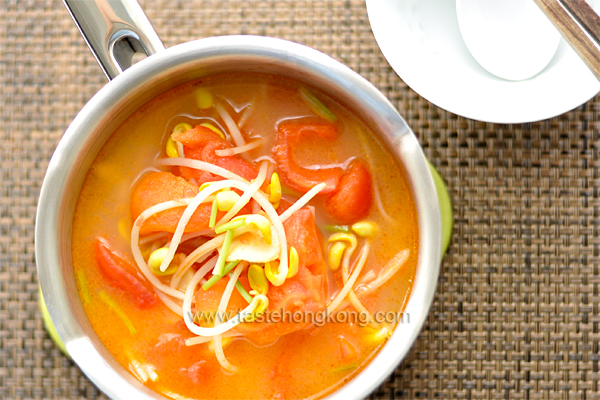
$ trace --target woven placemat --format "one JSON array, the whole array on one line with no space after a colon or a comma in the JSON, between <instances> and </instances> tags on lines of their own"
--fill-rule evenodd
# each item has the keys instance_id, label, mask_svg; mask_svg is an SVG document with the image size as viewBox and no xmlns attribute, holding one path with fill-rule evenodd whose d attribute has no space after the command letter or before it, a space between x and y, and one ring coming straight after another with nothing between
<instances>
[{"instance_id":1,"label":"woven placemat","mask_svg":"<svg viewBox=\"0 0 600 400\"><path fill-rule=\"evenodd\" d=\"M418 135L426 153L448 183L454 204L455 226L451 248L444 261L436 298L427 323L409 355L390 378L373 394L372 398L600 399L599 374L600 193L599 160L600 97L568 113L544 122L518 125L496 125L464 119L437 108L410 90L393 72L381 54L372 35L363 0L305 1L147 0L141 3L166 46L211 35L252 34L280 37L312 46L347 64L378 87L400 111ZM37 198L48 161L66 127L89 98L107 82L59 0L0 0L0 370L0 398L100 398L104 397L52 343L43 328L37 304L37 277L34 260L33 235Z\"/></svg>"}]
</instances>

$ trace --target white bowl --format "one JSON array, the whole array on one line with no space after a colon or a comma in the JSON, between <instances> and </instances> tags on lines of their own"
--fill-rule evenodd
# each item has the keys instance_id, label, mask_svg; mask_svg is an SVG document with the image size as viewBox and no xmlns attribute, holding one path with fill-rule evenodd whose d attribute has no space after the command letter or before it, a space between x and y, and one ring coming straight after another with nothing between
<instances>
[{"instance_id":1,"label":"white bowl","mask_svg":"<svg viewBox=\"0 0 600 400\"><path fill-rule=\"evenodd\" d=\"M384 55L392 67L404 82L423 97L438 106L451 112L468 118L495 123L524 123L550 118L568 111L586 102L600 91L600 84L563 38L554 57L545 69L530 79L519 81L509 81L496 77L482 68L467 49L460 32L456 15L456 4L454 0L367 0L367 10L374 35ZM600 9L600 0L587 0L598 13Z\"/></svg>"}]
</instances>

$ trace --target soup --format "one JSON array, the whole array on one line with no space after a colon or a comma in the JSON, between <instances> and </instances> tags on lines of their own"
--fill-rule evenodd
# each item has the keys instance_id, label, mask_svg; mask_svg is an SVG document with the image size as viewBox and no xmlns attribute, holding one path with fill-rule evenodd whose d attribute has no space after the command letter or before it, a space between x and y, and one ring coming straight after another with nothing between
<instances>
[{"instance_id":1,"label":"soup","mask_svg":"<svg viewBox=\"0 0 600 400\"><path fill-rule=\"evenodd\" d=\"M364 124L335 100L282 78L254 75L209 78L173 89L139 109L112 136L97 157L83 185L74 218L73 259L80 297L91 323L104 345L125 369L154 391L173 398L312 398L329 394L361 370L407 317L401 314L411 290L417 261L418 235L415 206L400 167Z\"/></svg>"}]
</instances>

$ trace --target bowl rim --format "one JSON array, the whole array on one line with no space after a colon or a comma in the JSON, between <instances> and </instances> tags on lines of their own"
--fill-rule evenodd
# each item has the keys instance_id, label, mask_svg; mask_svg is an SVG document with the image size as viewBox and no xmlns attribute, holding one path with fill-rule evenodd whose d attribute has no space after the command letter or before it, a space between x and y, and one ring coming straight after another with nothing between
<instances>
[{"instance_id":1,"label":"bowl rim","mask_svg":"<svg viewBox=\"0 0 600 400\"><path fill-rule=\"evenodd\" d=\"M133 378L103 347L95 334L87 335L78 318L86 317L78 295L69 296L69 289L77 291L71 266L63 266L62 257L64 246L70 247L72 220L65 221L68 187L74 176L84 173L77 170L85 151L94 145L94 136L89 134L104 122L109 114L131 98L141 86L172 73L174 68L185 68L220 57L258 57L306 73L312 78L329 80L332 87L350 96L360 93L360 105L378 114L368 116L376 119L377 132L395 156L401 158L416 207L419 232L419 255L415 279L404 313L417 316L407 325L398 326L388 341L363 369L348 382L327 395L328 399L363 398L378 387L403 359L416 339L426 319L435 294L441 259L441 217L434 184L426 159L415 135L388 100L370 83L347 67L321 52L299 44L279 39L254 36L222 36L202 39L181 44L162 51L136 64L107 84L86 104L69 126L52 157L41 189L36 218L35 235L36 262L42 291L52 320L60 337L71 356L88 378L110 397L116 399L141 398L164 398ZM71 267L71 273L65 275L63 269ZM67 245L61 242L60 237L67 238Z\"/></svg>"}]
</instances>

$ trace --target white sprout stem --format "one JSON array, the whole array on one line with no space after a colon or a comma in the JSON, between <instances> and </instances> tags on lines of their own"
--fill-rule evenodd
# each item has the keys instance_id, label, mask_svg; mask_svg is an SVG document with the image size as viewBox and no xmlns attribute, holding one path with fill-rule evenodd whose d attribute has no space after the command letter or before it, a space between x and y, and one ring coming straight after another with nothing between
<instances>
[{"instance_id":1,"label":"white sprout stem","mask_svg":"<svg viewBox=\"0 0 600 400\"><path fill-rule=\"evenodd\" d=\"M217 323L222 323L224 318L227 307L232 294L236 283L243 270L246 263L240 263L235 269L232 274L227 284L219 303L218 310L217 318L216 319Z\"/></svg>"},{"instance_id":2,"label":"white sprout stem","mask_svg":"<svg viewBox=\"0 0 600 400\"><path fill-rule=\"evenodd\" d=\"M169 234L166 232L158 232L158 233L147 236L140 238L139 243L140 246L153 242L157 240L169 237Z\"/></svg>"},{"instance_id":3,"label":"white sprout stem","mask_svg":"<svg viewBox=\"0 0 600 400\"><path fill-rule=\"evenodd\" d=\"M249 184L250 182L244 178L228 170L209 163L197 160L184 158L165 158L156 161L157 165L162 166L174 166L185 167L211 173L226 179L234 180ZM263 157L265 160L273 163L272 158ZM259 193L266 197L265 193L259 190L258 193Z\"/></svg>"},{"instance_id":4,"label":"white sprout stem","mask_svg":"<svg viewBox=\"0 0 600 400\"><path fill-rule=\"evenodd\" d=\"M214 232L212 229L208 228L203 230L195 232L186 233L181 237L180 244L192 239L202 236L207 236L214 237ZM170 246L172 241L170 239L170 241L166 243L164 247L168 247ZM208 196L211 197L213 196ZM141 239L140 242L141 244Z\"/></svg>"},{"instance_id":5,"label":"white sprout stem","mask_svg":"<svg viewBox=\"0 0 600 400\"><path fill-rule=\"evenodd\" d=\"M373 180L374 192L374 196L377 207L384 218L385 219L389 222L395 223L396 221L386 212L382 202L379 187L377 180Z\"/></svg>"},{"instance_id":6,"label":"white sprout stem","mask_svg":"<svg viewBox=\"0 0 600 400\"><path fill-rule=\"evenodd\" d=\"M366 262L368 255L370 244L367 242L363 247L360 252L354 268L352 274L342 289L337 295L331 303L327 306L326 311L326 315L330 315L340 304L345 298L353 287L360 273Z\"/></svg>"},{"instance_id":7,"label":"white sprout stem","mask_svg":"<svg viewBox=\"0 0 600 400\"><path fill-rule=\"evenodd\" d=\"M182 306L182 304L179 304L163 293L159 291L156 293L160 300L172 311L176 314L181 317L183 317Z\"/></svg>"},{"instance_id":8,"label":"white sprout stem","mask_svg":"<svg viewBox=\"0 0 600 400\"><path fill-rule=\"evenodd\" d=\"M247 106L241 116L238 122L238 127L242 128L245 124L247 122L249 115L250 117L252 107L251 104Z\"/></svg>"},{"instance_id":9,"label":"white sprout stem","mask_svg":"<svg viewBox=\"0 0 600 400\"><path fill-rule=\"evenodd\" d=\"M272 159L266 158L262 160L264 161L262 162L267 162L268 164L267 176L271 177L274 172L275 174L276 170L275 164Z\"/></svg>"},{"instance_id":10,"label":"white sprout stem","mask_svg":"<svg viewBox=\"0 0 600 400\"><path fill-rule=\"evenodd\" d=\"M237 372L237 367L231 364L227 359L224 354L223 346L222 341L222 335L215 335L214 338L214 348L216 357L221 366L227 371L234 373Z\"/></svg>"},{"instance_id":11,"label":"white sprout stem","mask_svg":"<svg viewBox=\"0 0 600 400\"><path fill-rule=\"evenodd\" d=\"M176 145L179 157L185 158L184 147L182 143L177 141L174 141L174 142Z\"/></svg>"},{"instance_id":12,"label":"white sprout stem","mask_svg":"<svg viewBox=\"0 0 600 400\"><path fill-rule=\"evenodd\" d=\"M194 213L207 197L216 192L222 189L230 187L232 182L237 182L235 181L219 181L211 184L202 190L197 194L186 208L179 221L167 252L160 266L160 271L163 272L167 269L173 258L183 235L186 227Z\"/></svg>"},{"instance_id":13,"label":"white sprout stem","mask_svg":"<svg viewBox=\"0 0 600 400\"><path fill-rule=\"evenodd\" d=\"M283 213L279 217L280 221L283 222L289 218L294 213L299 210L305 205L322 190L325 188L326 184L324 183L320 183L312 188L299 199L289 208Z\"/></svg>"},{"instance_id":14,"label":"white sprout stem","mask_svg":"<svg viewBox=\"0 0 600 400\"><path fill-rule=\"evenodd\" d=\"M270 282L276 286L280 286L285 280L287 276L288 270L287 242L284 229L280 217L265 195L260 191L258 191L251 197L256 200L265 212L273 225L278 236L281 247L280 264L278 272L276 276L275 282ZM236 179L235 183L230 186L244 191L248 189L249 183L238 175L234 174L227 170L216 166L212 164L196 160L175 158L169 158L156 161L160 165L183 166L210 172L228 179Z\"/></svg>"},{"instance_id":15,"label":"white sprout stem","mask_svg":"<svg viewBox=\"0 0 600 400\"><path fill-rule=\"evenodd\" d=\"M209 342L215 339L216 336L211 336L207 337L203 336L195 336L195 337L187 339L185 341L186 346L189 346L201 344ZM222 338L226 338L237 337L242 336L242 334L234 332L228 332L220 335L217 335L221 337Z\"/></svg>"},{"instance_id":16,"label":"white sprout stem","mask_svg":"<svg viewBox=\"0 0 600 400\"><path fill-rule=\"evenodd\" d=\"M163 284L151 271L143 257L139 245L139 237L140 229L146 219L157 213L174 208L186 206L190 203L192 199L182 199L180 200L172 200L152 206L140 214L134 223L131 234L131 248L134 259L143 275L147 278L149 282L159 290L171 296L181 299L183 299L183 295L181 292Z\"/></svg>"},{"instance_id":17,"label":"white sprout stem","mask_svg":"<svg viewBox=\"0 0 600 400\"><path fill-rule=\"evenodd\" d=\"M194 275L190 283L186 289L186 292L184 296L184 301L181 307L182 316L185 320L186 316L185 309L186 304L185 300L185 296L187 296L187 290L189 290L190 286L195 279L197 279L195 286L194 284L194 289L197 283L215 266L208 262L200 268ZM193 289L190 297L189 316L191 316L191 299L193 296Z\"/></svg>"},{"instance_id":18,"label":"white sprout stem","mask_svg":"<svg viewBox=\"0 0 600 400\"><path fill-rule=\"evenodd\" d=\"M360 285L366 284L371 282L377 277L373 270L369 270L357 283L357 287Z\"/></svg>"},{"instance_id":19,"label":"white sprout stem","mask_svg":"<svg viewBox=\"0 0 600 400\"><path fill-rule=\"evenodd\" d=\"M241 181L241 182L248 183L248 181L240 176L224 168L202 161L192 159L184 158L166 158L157 160L156 164L163 166L175 166L186 167L199 170L217 175L226 179Z\"/></svg>"},{"instance_id":20,"label":"white sprout stem","mask_svg":"<svg viewBox=\"0 0 600 400\"><path fill-rule=\"evenodd\" d=\"M192 262L186 263L187 258L180 264L169 282L169 286L173 288L178 288L183 278L192 265L197 262L201 263L211 254L214 248L208 248L199 255ZM210 263L214 261L213 268L216 263L217 255L211 259L206 262ZM203 245L204 247L208 242ZM201 248L202 246L198 247Z\"/></svg>"},{"instance_id":21,"label":"white sprout stem","mask_svg":"<svg viewBox=\"0 0 600 400\"><path fill-rule=\"evenodd\" d=\"M276 232L281 246L280 261L278 272L275 277L275 281L270 283L276 286L280 286L286 279L288 271L288 263L287 242L284 228L282 222L279 218L279 216L273 206L266 197L266 196L259 191L257 191L251 196L262 208L265 212ZM231 181L231 187L244 191L249 190L247 189L251 186L243 182Z\"/></svg>"},{"instance_id":22,"label":"white sprout stem","mask_svg":"<svg viewBox=\"0 0 600 400\"><path fill-rule=\"evenodd\" d=\"M209 270L203 272L203 267L197 271L186 289L183 305L183 317L186 325L190 331L199 336L203 336L208 337L222 334L230 330L245 320L247 316L253 313L255 309L259 306L260 302L269 302L265 295L256 295L251 303L247 307L234 317L225 322L210 328L206 327L201 327L193 323L193 317L191 307L193 297L196 286Z\"/></svg>"},{"instance_id":23,"label":"white sprout stem","mask_svg":"<svg viewBox=\"0 0 600 400\"><path fill-rule=\"evenodd\" d=\"M350 269L350 259L357 247L357 242L355 239L351 244L349 248L344 252L344 257L342 261L342 273L343 283L345 284L350 274L349 267Z\"/></svg>"},{"instance_id":24,"label":"white sprout stem","mask_svg":"<svg viewBox=\"0 0 600 400\"><path fill-rule=\"evenodd\" d=\"M212 263L212 259L207 262L195 273L194 278L197 276L199 277L198 282L214 268L214 264ZM189 284L186 289L186 290L189 289Z\"/></svg>"},{"instance_id":25,"label":"white sprout stem","mask_svg":"<svg viewBox=\"0 0 600 400\"><path fill-rule=\"evenodd\" d=\"M230 115L223 107L219 102L215 103L215 108L224 122L227 126L231 135L236 146L240 147L245 145L245 141L238 127Z\"/></svg>"},{"instance_id":26,"label":"white sprout stem","mask_svg":"<svg viewBox=\"0 0 600 400\"><path fill-rule=\"evenodd\" d=\"M182 313L185 320L185 309L186 305L185 300L185 296L187 295L187 291L190 287L190 286L194 281L194 279L197 279L195 286L194 284L194 289L197 284L214 266L210 262L206 262L194 275L194 276L188 285L184 296L184 301L182 307ZM191 317L191 297L190 299L190 308L189 313ZM193 296L193 290L192 292L192 298Z\"/></svg>"},{"instance_id":27,"label":"white sprout stem","mask_svg":"<svg viewBox=\"0 0 600 400\"><path fill-rule=\"evenodd\" d=\"M263 162L259 168L259 172L255 180L242 195L238 201L234 205L218 222L215 227L227 222L241 210L249 201L263 184L266 178L266 174L268 166L268 162Z\"/></svg>"},{"instance_id":28,"label":"white sprout stem","mask_svg":"<svg viewBox=\"0 0 600 400\"><path fill-rule=\"evenodd\" d=\"M373 292L388 281L404 264L408 258L410 251L406 249L397 254L392 260L390 260L375 279L375 273L371 270L362 277L355 286L354 291L358 297L362 298ZM351 304L349 301L343 301L338 308L343 310Z\"/></svg>"},{"instance_id":29,"label":"white sprout stem","mask_svg":"<svg viewBox=\"0 0 600 400\"><path fill-rule=\"evenodd\" d=\"M391 277L395 275L400 268L406 263L410 254L410 249L406 249L401 251L392 258L386 265L382 270L377 278L365 285L357 287L356 290L357 295L362 296L372 292L377 289L388 281Z\"/></svg>"},{"instance_id":30,"label":"white sprout stem","mask_svg":"<svg viewBox=\"0 0 600 400\"><path fill-rule=\"evenodd\" d=\"M194 250L193 252L188 255L180 265L174 274L175 278L179 275L183 275L187 270L192 265L197 262L202 262L204 256L208 256L211 252L218 248L223 243L224 239L224 235L220 235L210 240Z\"/></svg>"},{"instance_id":31,"label":"white sprout stem","mask_svg":"<svg viewBox=\"0 0 600 400\"><path fill-rule=\"evenodd\" d=\"M203 256L201 256L195 261L190 263L183 269L178 276L176 272L171 279L170 286L173 287L179 287L181 281L185 275L185 274L195 262L201 262L209 256L214 249L210 249L212 250L206 252ZM207 266L209 271L213 269L217 262L219 256L215 256L209 260L202 266Z\"/></svg>"},{"instance_id":32,"label":"white sprout stem","mask_svg":"<svg viewBox=\"0 0 600 400\"><path fill-rule=\"evenodd\" d=\"M378 184L378 180L373 180L374 198L378 209L384 219L391 223L397 222L385 211L381 197L381 192ZM366 154L372 154L371 147L366 138L366 136L361 130L358 135ZM370 155L366 157L369 164L371 171L375 171L375 166Z\"/></svg>"},{"instance_id":33,"label":"white sprout stem","mask_svg":"<svg viewBox=\"0 0 600 400\"><path fill-rule=\"evenodd\" d=\"M252 97L248 104L244 107L244 110L238 122L238 125L240 128L244 126L252 112L253 108L253 104L255 104L257 100L258 95L255 93ZM264 88L263 90L262 89L264 95Z\"/></svg>"},{"instance_id":34,"label":"white sprout stem","mask_svg":"<svg viewBox=\"0 0 600 400\"><path fill-rule=\"evenodd\" d=\"M350 271L349 272L350 259L356 248L357 247L355 243L352 243L350 247L345 251L344 256L342 270L342 276L343 284L347 284L346 283L349 277ZM368 321L370 322L374 320L373 316L365 306L361 303L353 289L351 288L348 294L348 298L357 311L364 314L368 317Z\"/></svg>"},{"instance_id":35,"label":"white sprout stem","mask_svg":"<svg viewBox=\"0 0 600 400\"><path fill-rule=\"evenodd\" d=\"M216 320L217 324L221 323L227 309L228 304L238 279L244 267L244 262L236 267L231 277L228 282L224 291L218 307L218 311ZM230 372L237 372L237 367L233 366L225 357L222 345L222 339L221 335L216 335L214 340L215 348L215 354L219 362L224 369Z\"/></svg>"},{"instance_id":36,"label":"white sprout stem","mask_svg":"<svg viewBox=\"0 0 600 400\"><path fill-rule=\"evenodd\" d=\"M270 163L271 167L269 171L269 173L275 172L275 165L277 164L274 159L271 155L262 155L256 159L256 162L263 161L267 161Z\"/></svg>"},{"instance_id":37,"label":"white sprout stem","mask_svg":"<svg viewBox=\"0 0 600 400\"><path fill-rule=\"evenodd\" d=\"M282 221L279 218L279 216L273 206L265 196L261 192L257 192L251 197L260 205L267 215L270 220L272 225L274 228L279 240L281 248L280 261L278 272L275 276L275 280L271 282L274 286L278 286L282 285L286 278L288 273L288 262L287 241L285 232ZM239 183L237 184L242 188L247 185Z\"/></svg>"},{"instance_id":38,"label":"white sprout stem","mask_svg":"<svg viewBox=\"0 0 600 400\"><path fill-rule=\"evenodd\" d=\"M244 153L259 147L262 145L263 140L260 138L242 146L224 149L215 150L215 154L220 157L229 157L238 154Z\"/></svg>"},{"instance_id":39,"label":"white sprout stem","mask_svg":"<svg viewBox=\"0 0 600 400\"><path fill-rule=\"evenodd\" d=\"M374 319L371 313L362 303L358 298L356 293L355 293L354 289L351 288L348 294L348 298L350 302L358 312L363 314L367 316L368 322L370 323L375 320ZM348 277L349 276L347 276L343 278L343 283L346 284Z\"/></svg>"},{"instance_id":40,"label":"white sprout stem","mask_svg":"<svg viewBox=\"0 0 600 400\"><path fill-rule=\"evenodd\" d=\"M225 236L226 235L222 234L205 243L201 246L197 248L185 258L176 271L173 276L173 279L177 279L177 286L187 271L195 262L201 262L213 251L223 244ZM234 238L249 231L250 229L246 227L242 227L234 230ZM218 256L215 256L215 265L218 258ZM175 287L172 284L171 287Z\"/></svg>"},{"instance_id":41,"label":"white sprout stem","mask_svg":"<svg viewBox=\"0 0 600 400\"><path fill-rule=\"evenodd\" d=\"M355 308L358 312L362 314L367 316L367 322L371 324L374 320L374 319L371 313L360 301L357 296L355 292L351 290L348 294L348 299L349 297L350 302Z\"/></svg>"}]
</instances>

